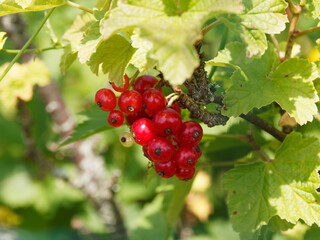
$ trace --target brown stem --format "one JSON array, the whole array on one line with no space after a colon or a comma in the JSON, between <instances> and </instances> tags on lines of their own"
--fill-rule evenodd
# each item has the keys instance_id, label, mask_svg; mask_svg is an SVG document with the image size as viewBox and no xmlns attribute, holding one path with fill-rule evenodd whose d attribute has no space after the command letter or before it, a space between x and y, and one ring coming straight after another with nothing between
<instances>
[{"instance_id":1,"label":"brown stem","mask_svg":"<svg viewBox=\"0 0 320 240\"><path fill-rule=\"evenodd\" d=\"M320 26L312 28L306 30L300 31L295 33L295 36L296 38L302 36L316 31L320 31Z\"/></svg>"},{"instance_id":2,"label":"brown stem","mask_svg":"<svg viewBox=\"0 0 320 240\"><path fill-rule=\"evenodd\" d=\"M251 113L247 113L249 114L241 114L240 117L255 125L264 130L273 136L277 139L282 142L285 139L286 135L286 134L282 132L277 129L272 125L262 119Z\"/></svg>"},{"instance_id":3,"label":"brown stem","mask_svg":"<svg viewBox=\"0 0 320 240\"><path fill-rule=\"evenodd\" d=\"M289 59L291 56L291 54L296 37L296 29L300 14L302 10L302 7L299 5L295 5L292 1L288 1L290 10L292 14L292 17L290 23L289 29L288 38L285 55L285 59Z\"/></svg>"}]
</instances>

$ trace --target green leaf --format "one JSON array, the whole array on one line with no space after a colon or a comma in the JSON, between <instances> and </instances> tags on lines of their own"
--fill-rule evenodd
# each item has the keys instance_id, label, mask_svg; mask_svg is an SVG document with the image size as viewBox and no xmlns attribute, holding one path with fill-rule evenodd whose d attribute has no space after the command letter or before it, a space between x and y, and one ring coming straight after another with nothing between
<instances>
[{"instance_id":1,"label":"green leaf","mask_svg":"<svg viewBox=\"0 0 320 240\"><path fill-rule=\"evenodd\" d=\"M90 67L93 73L98 74L100 65L101 66L102 72L106 74L107 80L111 82L115 82L118 86L123 82L123 78L126 69L133 54L134 54L135 50L127 40L121 35L118 34L113 36L107 40L101 40L98 44L95 52L91 55L90 59L87 63Z\"/></svg>"},{"instance_id":2,"label":"green leaf","mask_svg":"<svg viewBox=\"0 0 320 240\"><path fill-rule=\"evenodd\" d=\"M93 15L89 13L80 13L75 19L73 23L69 29L64 33L63 38L64 39L70 42L72 51L75 52L79 51L79 49L81 46L81 42L83 39L85 34L95 22L97 22Z\"/></svg>"},{"instance_id":3,"label":"green leaf","mask_svg":"<svg viewBox=\"0 0 320 240\"><path fill-rule=\"evenodd\" d=\"M245 6L245 10L243 14L237 15L222 16L220 19L222 21L230 28L234 31L240 34L240 36L244 41L247 45L247 50L250 55L262 55L267 48L267 41L265 33L272 34L278 34L285 29L285 23L288 22L287 17L283 14L288 4L283 0L269 0L265 1L257 0L246 0L242 2Z\"/></svg>"},{"instance_id":4,"label":"green leaf","mask_svg":"<svg viewBox=\"0 0 320 240\"><path fill-rule=\"evenodd\" d=\"M49 71L45 64L40 59L35 59L35 61L31 61L27 63L22 64L16 63L0 83L0 104L6 109L6 113L15 110L16 105L18 101L18 98L25 101L29 101L33 95L33 89L34 85L44 86L50 82L50 76ZM7 64L0 66L0 72L3 72L7 65Z\"/></svg>"},{"instance_id":5,"label":"green leaf","mask_svg":"<svg viewBox=\"0 0 320 240\"><path fill-rule=\"evenodd\" d=\"M99 109L99 108L95 106L95 107L81 114L82 115L86 116L88 119L81 123L74 129L74 134L73 132L70 137L59 146L64 146L71 143L84 139L93 135L100 132L113 129L112 128L112 127L108 125L107 120L107 114Z\"/></svg>"},{"instance_id":6,"label":"green leaf","mask_svg":"<svg viewBox=\"0 0 320 240\"><path fill-rule=\"evenodd\" d=\"M306 60L293 58L285 61L276 67L279 62L278 58L271 44L265 53L260 59L246 58L246 53L242 44L236 43L232 43L227 45L226 49L219 52L218 56L207 64L215 65L218 62L230 64L237 69L232 76L233 85L227 91L226 97L224 98L226 109L224 112L227 116L238 116L242 113L246 113L255 107L260 108L275 101L292 117L301 125L305 124L308 121L312 121L313 117L317 112L316 102L319 100L312 81L318 77L318 73L314 64L310 63Z\"/></svg>"},{"instance_id":7,"label":"green leaf","mask_svg":"<svg viewBox=\"0 0 320 240\"><path fill-rule=\"evenodd\" d=\"M73 52L70 45L69 45L64 48L64 53L61 57L60 64L60 69L61 73L65 73L67 70L77 58L77 52Z\"/></svg>"},{"instance_id":8,"label":"green leaf","mask_svg":"<svg viewBox=\"0 0 320 240\"><path fill-rule=\"evenodd\" d=\"M8 37L4 37L6 34L6 32L0 32L0 50L4 48L3 47L7 38Z\"/></svg>"},{"instance_id":9,"label":"green leaf","mask_svg":"<svg viewBox=\"0 0 320 240\"><path fill-rule=\"evenodd\" d=\"M303 139L300 133L290 133L276 152L275 159L270 162L256 162L252 164L244 165L239 165L227 172L223 179L224 188L228 191L228 204L229 212L234 229L240 233L241 239L257 239L262 226L267 224L273 216L278 216L290 223L296 224L300 219L310 226L315 223L320 226L320 196L316 190L320 184L319 174L317 172L320 168L320 142L315 138L309 138Z\"/></svg>"},{"instance_id":10,"label":"green leaf","mask_svg":"<svg viewBox=\"0 0 320 240\"><path fill-rule=\"evenodd\" d=\"M242 9L240 0L229 0L225 1L219 0L212 0L190 1L179 5L180 10L174 1L166 1L158 0L146 1L130 0L127 4L119 3L117 8L113 9L105 18L101 23L101 32L103 39L108 39L115 34L122 31L129 32L137 28L141 41L147 42L147 48L143 47L141 51L138 50L131 63L138 63L138 68L143 69L150 59L157 62L158 69L162 71L165 78L169 80L173 85L182 84L185 80L191 76L194 70L199 64L199 60L198 55L194 47L194 43L201 38L200 34L202 26L208 18L223 13L239 13ZM232 9L223 5L227 3L229 7L233 4ZM135 42L135 46L139 47L139 43ZM238 5L238 8L233 7Z\"/></svg>"},{"instance_id":11,"label":"green leaf","mask_svg":"<svg viewBox=\"0 0 320 240\"><path fill-rule=\"evenodd\" d=\"M306 0L306 4L305 8L308 10L309 14L310 15L315 19L320 18L320 2L317 0Z\"/></svg>"},{"instance_id":12,"label":"green leaf","mask_svg":"<svg viewBox=\"0 0 320 240\"><path fill-rule=\"evenodd\" d=\"M10 0L2 0L0 6L0 16L19 12L36 11L41 11L47 9L57 7L66 4L67 0L54 0L50 1L40 0L14 0L16 1Z\"/></svg>"}]
</instances>

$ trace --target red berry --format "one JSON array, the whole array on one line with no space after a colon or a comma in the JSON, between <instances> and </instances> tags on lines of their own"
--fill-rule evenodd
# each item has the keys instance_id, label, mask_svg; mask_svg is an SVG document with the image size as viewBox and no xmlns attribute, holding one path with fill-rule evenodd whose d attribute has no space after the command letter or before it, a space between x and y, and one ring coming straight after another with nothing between
<instances>
[{"instance_id":1,"label":"red berry","mask_svg":"<svg viewBox=\"0 0 320 240\"><path fill-rule=\"evenodd\" d=\"M169 108L167 108L157 113L154 117L153 121L156 129L158 133L159 134L164 136L174 134L178 134L181 126L182 125L182 121L180 115L175 111Z\"/></svg>"},{"instance_id":2,"label":"red berry","mask_svg":"<svg viewBox=\"0 0 320 240\"><path fill-rule=\"evenodd\" d=\"M158 137L156 138L151 140L148 144L148 152L150 157L156 162L166 162L172 160L174 153L174 147L169 140L163 137Z\"/></svg>"},{"instance_id":3,"label":"red berry","mask_svg":"<svg viewBox=\"0 0 320 240\"><path fill-rule=\"evenodd\" d=\"M99 90L98 90L95 95L95 100L96 104L100 107L100 109L106 112L109 112L113 110L116 106L116 97L113 91L109 89L104 88Z\"/></svg>"},{"instance_id":4,"label":"red berry","mask_svg":"<svg viewBox=\"0 0 320 240\"><path fill-rule=\"evenodd\" d=\"M145 76L140 76L140 77L136 79L134 84L133 89L137 91L141 94L143 94L147 89L152 88L153 88L158 81L155 77L148 75L143 75Z\"/></svg>"},{"instance_id":5,"label":"red berry","mask_svg":"<svg viewBox=\"0 0 320 240\"><path fill-rule=\"evenodd\" d=\"M181 109L178 103L176 102L174 102L169 108L173 109L174 110L180 115L181 115Z\"/></svg>"},{"instance_id":6,"label":"red berry","mask_svg":"<svg viewBox=\"0 0 320 240\"><path fill-rule=\"evenodd\" d=\"M119 107L122 112L129 115L132 114L136 113L140 111L142 107L142 98L141 94L136 91L132 90L127 90L120 95L118 102Z\"/></svg>"},{"instance_id":7,"label":"red berry","mask_svg":"<svg viewBox=\"0 0 320 240\"><path fill-rule=\"evenodd\" d=\"M165 163L159 162L155 162L154 166L156 173L160 176L164 178L169 178L173 176L174 176L176 168L175 164L171 161L167 161L169 162L163 162Z\"/></svg>"},{"instance_id":8,"label":"red berry","mask_svg":"<svg viewBox=\"0 0 320 240\"><path fill-rule=\"evenodd\" d=\"M122 87L120 86L116 86L114 82L112 82L112 87L115 91L119 92L123 92L129 89L129 80L130 80L126 74L125 73L124 78L125 81Z\"/></svg>"},{"instance_id":9,"label":"red berry","mask_svg":"<svg viewBox=\"0 0 320 240\"><path fill-rule=\"evenodd\" d=\"M123 124L124 120L124 116L122 112L118 110L112 110L109 114L108 118L107 119L108 122L111 126L115 127L119 127Z\"/></svg>"},{"instance_id":10,"label":"red berry","mask_svg":"<svg viewBox=\"0 0 320 240\"><path fill-rule=\"evenodd\" d=\"M187 169L194 168L197 162L197 155L194 149L193 148L181 147L176 151L173 160L176 166L180 168Z\"/></svg>"},{"instance_id":11,"label":"red berry","mask_svg":"<svg viewBox=\"0 0 320 240\"><path fill-rule=\"evenodd\" d=\"M201 140L203 135L203 131L201 125L193 121L186 121L185 123L184 121L181 127L180 132L178 136L180 140L182 145L190 146L194 146L198 144Z\"/></svg>"},{"instance_id":12,"label":"red berry","mask_svg":"<svg viewBox=\"0 0 320 240\"><path fill-rule=\"evenodd\" d=\"M183 181L188 181L193 178L193 177L195 173L195 168L186 169L180 168L176 168L176 170L175 174L177 178Z\"/></svg>"},{"instance_id":13,"label":"red berry","mask_svg":"<svg viewBox=\"0 0 320 240\"><path fill-rule=\"evenodd\" d=\"M156 138L156 131L151 120L146 118L141 118L134 122L132 126L132 135L134 139L138 144L143 146L148 144L152 139Z\"/></svg>"},{"instance_id":14,"label":"red berry","mask_svg":"<svg viewBox=\"0 0 320 240\"><path fill-rule=\"evenodd\" d=\"M202 151L199 145L198 145L194 147L195 152L196 152L198 160L201 156L202 155Z\"/></svg>"},{"instance_id":15,"label":"red berry","mask_svg":"<svg viewBox=\"0 0 320 240\"><path fill-rule=\"evenodd\" d=\"M143 108L137 113L135 113L130 115L126 115L126 120L129 125L131 125L137 120L141 118L149 118L150 120L150 116L145 112Z\"/></svg>"},{"instance_id":16,"label":"red berry","mask_svg":"<svg viewBox=\"0 0 320 240\"><path fill-rule=\"evenodd\" d=\"M154 115L160 111L166 108L166 99L162 92L156 89L147 89L143 94L143 101L146 113L153 116Z\"/></svg>"},{"instance_id":17,"label":"red berry","mask_svg":"<svg viewBox=\"0 0 320 240\"><path fill-rule=\"evenodd\" d=\"M145 157L149 159L150 161L154 161L153 160L150 156L148 152L148 145L144 145L142 148L143 152Z\"/></svg>"}]
</instances>

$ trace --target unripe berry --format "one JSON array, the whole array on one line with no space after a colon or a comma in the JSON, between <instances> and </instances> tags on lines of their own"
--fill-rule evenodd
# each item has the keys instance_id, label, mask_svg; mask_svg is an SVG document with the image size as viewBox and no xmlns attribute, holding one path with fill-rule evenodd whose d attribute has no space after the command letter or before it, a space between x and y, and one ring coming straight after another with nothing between
<instances>
[{"instance_id":1,"label":"unripe berry","mask_svg":"<svg viewBox=\"0 0 320 240\"><path fill-rule=\"evenodd\" d=\"M150 157L156 162L166 162L172 160L174 153L174 147L169 140L163 137L159 137L152 139L148 144L148 152Z\"/></svg>"},{"instance_id":2,"label":"unripe berry","mask_svg":"<svg viewBox=\"0 0 320 240\"><path fill-rule=\"evenodd\" d=\"M121 143L124 147L131 147L133 145L134 141L134 140L131 134L127 132L122 132L124 133L120 134L119 139Z\"/></svg>"},{"instance_id":3,"label":"unripe berry","mask_svg":"<svg viewBox=\"0 0 320 240\"><path fill-rule=\"evenodd\" d=\"M120 95L118 102L119 107L122 112L128 115L132 114L137 113L141 110L142 106L142 98L141 94L136 91L132 90L127 90Z\"/></svg>"},{"instance_id":4,"label":"unripe berry","mask_svg":"<svg viewBox=\"0 0 320 240\"><path fill-rule=\"evenodd\" d=\"M154 117L153 121L158 134L165 136L173 134L177 135L178 134L182 124L182 121L180 115L175 111L169 108L167 108L157 113Z\"/></svg>"},{"instance_id":5,"label":"unripe berry","mask_svg":"<svg viewBox=\"0 0 320 240\"><path fill-rule=\"evenodd\" d=\"M134 122L132 126L132 135L136 143L143 146L148 144L152 139L156 138L156 131L151 120L146 118L141 118Z\"/></svg>"},{"instance_id":6,"label":"unripe berry","mask_svg":"<svg viewBox=\"0 0 320 240\"><path fill-rule=\"evenodd\" d=\"M174 162L177 167L185 169L189 169L194 168L197 162L197 155L194 149L193 148L181 147L176 151L176 152L173 159Z\"/></svg>"},{"instance_id":7,"label":"unripe berry","mask_svg":"<svg viewBox=\"0 0 320 240\"><path fill-rule=\"evenodd\" d=\"M173 176L174 176L176 168L175 164L171 161L167 161L169 162L160 163L162 162L155 162L154 167L155 170L158 175L164 178L169 178Z\"/></svg>"},{"instance_id":8,"label":"unripe berry","mask_svg":"<svg viewBox=\"0 0 320 240\"><path fill-rule=\"evenodd\" d=\"M109 89L104 88L99 90L98 90L95 95L95 100L96 104L100 107L100 109L106 112L109 112L113 110L116 106L116 97L113 91Z\"/></svg>"},{"instance_id":9,"label":"unripe berry","mask_svg":"<svg viewBox=\"0 0 320 240\"><path fill-rule=\"evenodd\" d=\"M107 120L110 125L111 126L115 127L119 127L123 124L124 120L124 116L122 112L118 110L112 110L109 114L108 118L107 119Z\"/></svg>"},{"instance_id":10,"label":"unripe berry","mask_svg":"<svg viewBox=\"0 0 320 240\"><path fill-rule=\"evenodd\" d=\"M183 122L178 136L182 145L191 146L196 146L201 140L203 135L203 131L201 125L193 121L185 121L187 122Z\"/></svg>"},{"instance_id":11,"label":"unripe berry","mask_svg":"<svg viewBox=\"0 0 320 240\"><path fill-rule=\"evenodd\" d=\"M134 84L133 89L137 91L141 94L142 94L148 89L153 88L158 81L156 78L150 75L143 75L136 79Z\"/></svg>"}]
</instances>

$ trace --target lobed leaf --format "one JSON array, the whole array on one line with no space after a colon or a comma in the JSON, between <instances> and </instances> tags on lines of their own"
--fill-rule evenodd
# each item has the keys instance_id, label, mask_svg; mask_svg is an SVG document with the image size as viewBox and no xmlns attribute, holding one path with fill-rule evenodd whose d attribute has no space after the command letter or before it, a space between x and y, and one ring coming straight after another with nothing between
<instances>
[{"instance_id":1,"label":"lobed leaf","mask_svg":"<svg viewBox=\"0 0 320 240\"><path fill-rule=\"evenodd\" d=\"M3 0L1 1L0 2L0 16L19 12L36 11L40 11L60 6L66 4L67 0L54 0L50 1L40 0L14 0L16 1L10 0Z\"/></svg>"},{"instance_id":2,"label":"lobed leaf","mask_svg":"<svg viewBox=\"0 0 320 240\"><path fill-rule=\"evenodd\" d=\"M240 0L229 0L225 1L219 0L183 1L178 4L174 1L154 0L150 1L134 0L128 0L127 4L119 3L117 8L115 8L101 21L101 32L102 38L106 40L117 33L121 32L125 32L130 36L133 30L138 29L135 33L140 35L135 36L134 46L139 48L131 62L137 64L139 69L144 69L146 65L150 66L154 65L154 59L156 62L157 68L163 72L165 78L169 80L173 85L182 84L185 80L191 76L194 70L199 64L199 58L193 44L202 37L200 34L202 26L208 18L224 13L238 13L242 11L242 5ZM144 47L140 50L141 46L138 41L147 43L148 48Z\"/></svg>"},{"instance_id":3,"label":"lobed leaf","mask_svg":"<svg viewBox=\"0 0 320 240\"><path fill-rule=\"evenodd\" d=\"M312 81L318 77L315 65L306 60L293 58L285 61L279 65L279 60L272 46L271 45L260 59L246 58L246 53L244 49L244 45L239 43L230 43L225 50L220 51L217 57L207 63L215 66L219 62L236 66L236 70L231 78L233 84L227 91L226 97L224 98L226 109L224 112L227 116L238 116L242 113L246 113L255 107L260 108L275 101L292 117L301 125L305 124L308 121L312 121L313 117L317 112L316 102L320 101Z\"/></svg>"},{"instance_id":4,"label":"lobed leaf","mask_svg":"<svg viewBox=\"0 0 320 240\"><path fill-rule=\"evenodd\" d=\"M262 226L267 224L272 217L277 216L295 225L300 219L310 226L315 223L320 226L320 196L316 190L320 184L319 174L317 172L320 168L320 142L315 138L309 138L303 139L300 133L291 133L285 140L276 153L274 161L268 162L258 162L246 165L240 165L227 172L223 179L224 188L228 191L228 204L229 212L234 229L240 233L241 239L258 239L259 234Z\"/></svg>"},{"instance_id":5,"label":"lobed leaf","mask_svg":"<svg viewBox=\"0 0 320 240\"><path fill-rule=\"evenodd\" d=\"M267 41L265 33L272 34L278 34L284 30L286 26L285 25L288 21L287 17L283 14L288 4L283 0L269 0L265 1L257 0L244 0L243 3L245 7L244 13L237 15L232 15L219 17L219 19L235 32L239 33L241 37L247 45L247 50L250 55L262 55L267 48Z\"/></svg>"}]
</instances>

